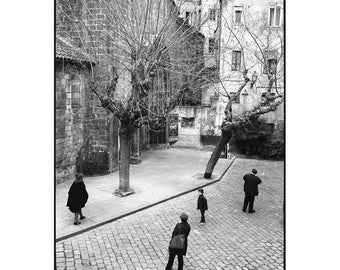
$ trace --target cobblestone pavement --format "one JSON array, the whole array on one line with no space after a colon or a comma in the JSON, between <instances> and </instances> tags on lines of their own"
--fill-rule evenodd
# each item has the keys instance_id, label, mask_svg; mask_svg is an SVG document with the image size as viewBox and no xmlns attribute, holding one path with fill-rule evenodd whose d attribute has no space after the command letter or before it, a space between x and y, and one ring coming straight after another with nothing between
<instances>
[{"instance_id":1,"label":"cobblestone pavement","mask_svg":"<svg viewBox=\"0 0 340 270\"><path fill-rule=\"evenodd\" d=\"M201 186L215 180L219 179L233 159L220 159L215 168L211 179L207 181L203 176L205 167L210 157L211 152L194 149L185 149L173 148L164 150L150 150L143 153L143 159L142 164L130 167L130 184L136 194L122 198L112 195L113 191L118 187L119 179L119 175L118 171L108 175L92 177L85 177L84 180L89 195L89 199L82 213L87 217L77 226L73 226L74 216L66 206L68 191L73 181L72 179L56 186L56 238L58 239L107 221L174 196Z\"/></svg>"},{"instance_id":2,"label":"cobblestone pavement","mask_svg":"<svg viewBox=\"0 0 340 270\"><path fill-rule=\"evenodd\" d=\"M179 220L179 214L184 211L188 213L191 227L187 255L184 259L184 269L235 269L240 270L257 269L283 269L283 162L265 161L246 159L237 159L221 181L205 188L205 194L208 200L209 209L206 214L206 225L202 226L199 222L200 214L196 209L197 193L193 192L174 199L71 238L56 243L56 263L57 269L165 269L168 257L167 249L173 228ZM241 210L244 196L243 189L243 175L249 172L253 167L258 169L258 174L263 182L259 187L259 196L255 198L254 214L245 213ZM173 267L177 270L177 258Z\"/></svg>"}]
</instances>

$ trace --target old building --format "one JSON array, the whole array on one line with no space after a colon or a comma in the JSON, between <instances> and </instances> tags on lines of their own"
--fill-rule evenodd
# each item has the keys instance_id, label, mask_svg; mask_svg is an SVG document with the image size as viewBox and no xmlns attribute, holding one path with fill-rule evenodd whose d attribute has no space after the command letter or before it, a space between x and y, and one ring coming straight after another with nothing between
<instances>
[{"instance_id":1,"label":"old building","mask_svg":"<svg viewBox=\"0 0 340 270\"><path fill-rule=\"evenodd\" d=\"M244 0L230 0L228 1L223 1L222 8L220 43L221 50L220 61L220 77L223 85L219 86L219 92L223 93L225 88L231 93L235 93L243 80L243 70L248 69L248 76L251 80L242 91L240 98L233 107L233 115L236 116L243 113L248 110L252 109L256 104L261 104L261 99L269 93L273 98L279 95L284 95L284 18L283 1L261 0L246 1ZM276 111L265 114L260 117L273 127L273 129L283 126L284 114L283 104L281 104ZM227 101L221 94L218 102L222 104ZM268 82L272 79L272 85Z\"/></svg>"},{"instance_id":2,"label":"old building","mask_svg":"<svg viewBox=\"0 0 340 270\"><path fill-rule=\"evenodd\" d=\"M119 162L119 120L101 106L99 99L90 89L88 80L92 76L94 68L100 68L101 81L104 86L109 82L114 66L120 73L116 91L123 97L132 87L132 76L127 72L125 59L118 59L121 55L116 52L125 48L122 39L115 35L115 27L108 16L112 15L105 5L100 5L97 1L87 0L61 0L57 2L56 31L57 35L56 58L56 166L57 183L73 177L76 170L88 174L108 173L118 168ZM203 63L203 39L202 34L194 33L180 44L169 50L163 56L165 65L158 65L154 73L150 90L150 106L162 108L162 104L171 93L177 92L183 88L191 78L188 70L199 63ZM151 120L138 130L132 139L131 158L132 163L140 163L140 150L149 149L150 145L168 143L168 122L164 121L166 125L153 127ZM168 23L174 37L188 30L187 23L177 17L177 8L173 0L163 0L160 12L161 16L155 16L154 20L160 20L159 24ZM119 15L126 19L130 16L138 16L139 8L128 2L119 2L121 11ZM195 86L192 91L199 95L194 100L192 95L182 97L181 104L187 104L195 101L200 103L201 99L199 86ZM67 48L69 54L82 51L83 56L63 57L61 53L62 48ZM154 41L152 30L147 29L145 44L141 48L148 46L148 42ZM109 1L110 8L114 10L116 1ZM171 14L172 18L170 22L165 21L167 14ZM104 29L109 22L110 33ZM80 28L80 20L87 28ZM86 56L88 60L82 60Z\"/></svg>"},{"instance_id":3,"label":"old building","mask_svg":"<svg viewBox=\"0 0 340 270\"><path fill-rule=\"evenodd\" d=\"M114 122L99 105L88 88L88 73L94 63L93 58L82 51L75 47L64 39L57 35L56 40L55 78L56 82L55 89L55 117L56 161L55 166L57 183L73 178L76 171L82 171L87 174L100 173L106 173L114 170L117 166L117 138L113 137L118 135L113 130Z\"/></svg>"},{"instance_id":4,"label":"old building","mask_svg":"<svg viewBox=\"0 0 340 270\"><path fill-rule=\"evenodd\" d=\"M247 75L251 80L242 91L240 97L233 105L233 117L239 115L261 103L264 97L269 93L272 99L280 95L284 95L284 60L283 1L257 0L248 1L244 0L191 0L187 0L181 7L181 17L192 23L198 20L203 20L199 30L206 36L204 53L206 68L216 67L210 71L217 71L218 79L214 79L211 84L202 89L202 100L200 106L178 107L174 113L178 115L179 141L175 145L199 146L215 143L221 133L220 127L224 118L224 110L228 100L228 94L235 94L244 81L243 76L244 69L248 70ZM260 118L264 120L274 132L279 132L283 135L284 111L282 103L276 111L264 114Z\"/></svg>"}]
</instances>

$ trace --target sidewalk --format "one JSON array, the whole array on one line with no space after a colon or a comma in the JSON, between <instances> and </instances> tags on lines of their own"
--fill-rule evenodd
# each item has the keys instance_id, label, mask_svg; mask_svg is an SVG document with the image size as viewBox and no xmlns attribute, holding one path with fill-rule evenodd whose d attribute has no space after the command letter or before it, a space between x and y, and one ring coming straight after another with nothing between
<instances>
[{"instance_id":1,"label":"sidewalk","mask_svg":"<svg viewBox=\"0 0 340 270\"><path fill-rule=\"evenodd\" d=\"M130 186L135 192L135 194L122 198L113 195L114 190L118 188L119 182L118 170L110 175L91 177L85 177L84 179L89 195L89 199L83 211L86 219L82 220L80 225L73 225L74 216L66 206L68 191L73 181L65 182L56 186L56 240L58 241L96 227L147 207L199 188L199 187L213 183L219 180L235 159L220 159L216 165L212 177L208 180L203 178L204 172L212 151L203 151L194 149L176 148L163 150L150 150L142 154L142 163L138 165L131 165L130 170Z\"/></svg>"}]
</instances>

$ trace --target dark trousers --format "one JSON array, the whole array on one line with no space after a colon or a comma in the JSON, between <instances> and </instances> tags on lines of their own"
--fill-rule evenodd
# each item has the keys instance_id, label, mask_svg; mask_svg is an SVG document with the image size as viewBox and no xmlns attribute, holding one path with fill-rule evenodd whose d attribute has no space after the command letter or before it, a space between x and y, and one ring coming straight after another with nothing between
<instances>
[{"instance_id":1,"label":"dark trousers","mask_svg":"<svg viewBox=\"0 0 340 270\"><path fill-rule=\"evenodd\" d=\"M247 211L246 210L249 203L249 210L250 212L253 211L254 202L255 196L253 195L247 195L246 193L244 200L243 211Z\"/></svg>"},{"instance_id":2,"label":"dark trousers","mask_svg":"<svg viewBox=\"0 0 340 270\"><path fill-rule=\"evenodd\" d=\"M204 213L205 215L205 210L201 209L200 210L201 214L201 218L200 222L206 223L205 222L205 217Z\"/></svg>"},{"instance_id":3,"label":"dark trousers","mask_svg":"<svg viewBox=\"0 0 340 270\"><path fill-rule=\"evenodd\" d=\"M174 259L176 255L174 252L170 251L168 263L165 269L166 270L171 270L173 265ZM183 255L177 255L178 259L178 270L183 270Z\"/></svg>"}]
</instances>

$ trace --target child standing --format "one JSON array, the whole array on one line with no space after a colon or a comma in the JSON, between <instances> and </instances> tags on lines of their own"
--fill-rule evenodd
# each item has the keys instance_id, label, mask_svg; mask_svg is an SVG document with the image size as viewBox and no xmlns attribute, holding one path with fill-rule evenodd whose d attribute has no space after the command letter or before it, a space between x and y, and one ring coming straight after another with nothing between
<instances>
[{"instance_id":1,"label":"child standing","mask_svg":"<svg viewBox=\"0 0 340 270\"><path fill-rule=\"evenodd\" d=\"M78 225L81 223L78 219L79 215L81 220L85 218L82 214L81 210L85 205L88 199L88 194L86 190L86 187L83 181L83 174L81 173L77 173L76 175L76 179L71 186L69 190L68 195L67 205L72 213L76 214L75 215L74 225Z\"/></svg>"},{"instance_id":2,"label":"child standing","mask_svg":"<svg viewBox=\"0 0 340 270\"><path fill-rule=\"evenodd\" d=\"M198 189L198 193L199 195L197 203L197 210L200 210L201 214L201 218L200 223L203 224L205 223L205 216L204 214L207 209L208 211L208 207L207 200L203 195L204 191L203 189Z\"/></svg>"}]
</instances>

